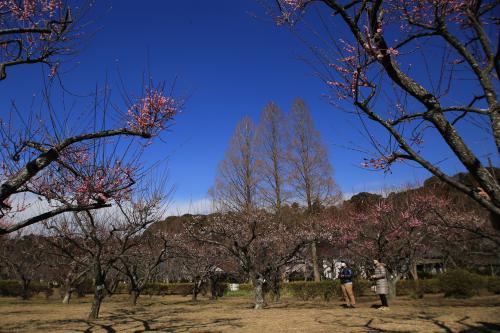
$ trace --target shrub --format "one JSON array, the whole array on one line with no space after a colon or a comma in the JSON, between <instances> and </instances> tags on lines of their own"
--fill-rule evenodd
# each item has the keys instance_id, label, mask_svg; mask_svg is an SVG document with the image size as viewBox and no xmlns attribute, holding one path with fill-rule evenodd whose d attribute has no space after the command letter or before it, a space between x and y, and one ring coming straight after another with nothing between
<instances>
[{"instance_id":1,"label":"shrub","mask_svg":"<svg viewBox=\"0 0 500 333\"><path fill-rule=\"evenodd\" d=\"M92 280L90 279L85 279L76 285L74 287L78 297L83 297L87 294L93 294L94 292L94 284Z\"/></svg>"},{"instance_id":2,"label":"shrub","mask_svg":"<svg viewBox=\"0 0 500 333\"><path fill-rule=\"evenodd\" d=\"M132 291L130 289L130 285L127 280L127 282L119 281L115 288L113 292L115 294L128 294Z\"/></svg>"},{"instance_id":3,"label":"shrub","mask_svg":"<svg viewBox=\"0 0 500 333\"><path fill-rule=\"evenodd\" d=\"M146 284L142 291L143 294L150 295L181 295L185 296L191 294L193 290L193 283L187 283L183 282L179 283L169 283L155 282L151 282ZM228 283L219 283L218 285L217 296L220 297L228 290Z\"/></svg>"},{"instance_id":4,"label":"shrub","mask_svg":"<svg viewBox=\"0 0 500 333\"><path fill-rule=\"evenodd\" d=\"M168 288L168 284L159 283L155 282L150 282L152 283L148 283L143 287L142 292L143 294L152 295L165 295L169 294Z\"/></svg>"},{"instance_id":5,"label":"shrub","mask_svg":"<svg viewBox=\"0 0 500 333\"><path fill-rule=\"evenodd\" d=\"M396 285L396 292L398 296L407 295L409 295L416 292L416 284L414 280L399 280Z\"/></svg>"},{"instance_id":6,"label":"shrub","mask_svg":"<svg viewBox=\"0 0 500 333\"><path fill-rule=\"evenodd\" d=\"M168 291L170 295L188 295L192 293L193 289L193 284L191 283L172 283L168 285L169 287Z\"/></svg>"},{"instance_id":7,"label":"shrub","mask_svg":"<svg viewBox=\"0 0 500 333\"><path fill-rule=\"evenodd\" d=\"M469 272L460 268L455 270L450 270L443 274L439 276L440 285L442 290L445 293L445 297L468 298L478 294L479 290L486 287L486 282L485 278L477 274Z\"/></svg>"},{"instance_id":8,"label":"shrub","mask_svg":"<svg viewBox=\"0 0 500 333\"><path fill-rule=\"evenodd\" d=\"M424 293L431 294L441 293L442 291L440 283L440 280L437 278L430 278L432 279L427 279L419 280L420 284L420 286L422 289Z\"/></svg>"},{"instance_id":9,"label":"shrub","mask_svg":"<svg viewBox=\"0 0 500 333\"><path fill-rule=\"evenodd\" d=\"M152 282L147 284L143 289L142 293L149 295L188 295L192 293L193 287L193 283L168 283Z\"/></svg>"},{"instance_id":10,"label":"shrub","mask_svg":"<svg viewBox=\"0 0 500 333\"><path fill-rule=\"evenodd\" d=\"M355 279L353 282L353 288L355 296L358 297L364 295L370 294L370 288L372 284L372 282L368 280L364 279Z\"/></svg>"},{"instance_id":11,"label":"shrub","mask_svg":"<svg viewBox=\"0 0 500 333\"><path fill-rule=\"evenodd\" d=\"M408 296L409 296L414 299L418 299L423 298L425 293L425 289L423 280L413 280L413 288L410 288L409 291ZM397 293L397 288L396 291Z\"/></svg>"},{"instance_id":12,"label":"shrub","mask_svg":"<svg viewBox=\"0 0 500 333\"><path fill-rule=\"evenodd\" d=\"M242 284L239 284L239 291L252 292L254 291L254 288L252 284L250 283L246 283Z\"/></svg>"},{"instance_id":13,"label":"shrub","mask_svg":"<svg viewBox=\"0 0 500 333\"><path fill-rule=\"evenodd\" d=\"M23 292L21 282L16 280L0 280L0 296L19 297L23 296ZM47 282L32 281L29 285L28 290L28 297L40 293L45 293L45 297L49 297L53 294L53 290L49 283Z\"/></svg>"},{"instance_id":14,"label":"shrub","mask_svg":"<svg viewBox=\"0 0 500 333\"><path fill-rule=\"evenodd\" d=\"M48 298L53 295L53 290L49 283L47 282L42 282L34 281L30 283L29 287L30 293L35 294L44 293L46 298Z\"/></svg>"},{"instance_id":15,"label":"shrub","mask_svg":"<svg viewBox=\"0 0 500 333\"><path fill-rule=\"evenodd\" d=\"M22 291L22 287L19 281L13 280L1 280L0 283L0 295L3 296L17 297L21 295Z\"/></svg>"},{"instance_id":16,"label":"shrub","mask_svg":"<svg viewBox=\"0 0 500 333\"><path fill-rule=\"evenodd\" d=\"M335 280L327 280L319 282L292 282L285 284L283 289L287 290L291 295L291 296L301 300L308 300L317 298L321 298L326 301L330 301L333 297L340 296L341 292L339 282Z\"/></svg>"},{"instance_id":17,"label":"shrub","mask_svg":"<svg viewBox=\"0 0 500 333\"><path fill-rule=\"evenodd\" d=\"M500 294L500 277L498 276L492 276L488 278L488 282L487 287L488 291L489 291L495 294Z\"/></svg>"},{"instance_id":18,"label":"shrub","mask_svg":"<svg viewBox=\"0 0 500 333\"><path fill-rule=\"evenodd\" d=\"M413 298L422 298L424 294L431 294L440 293L441 289L440 280L436 278L431 279L409 280L398 280L396 287L396 292L398 296L408 295Z\"/></svg>"},{"instance_id":19,"label":"shrub","mask_svg":"<svg viewBox=\"0 0 500 333\"><path fill-rule=\"evenodd\" d=\"M217 297L221 297L227 292L229 288L228 283L218 283L216 287L217 289L215 293L216 293ZM211 293L211 290L210 291Z\"/></svg>"}]
</instances>

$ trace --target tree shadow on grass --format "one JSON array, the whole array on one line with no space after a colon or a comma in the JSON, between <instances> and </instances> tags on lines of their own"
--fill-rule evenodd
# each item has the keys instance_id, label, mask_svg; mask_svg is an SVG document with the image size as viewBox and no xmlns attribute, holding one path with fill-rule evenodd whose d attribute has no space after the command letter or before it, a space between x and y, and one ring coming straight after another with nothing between
<instances>
[{"instance_id":1,"label":"tree shadow on grass","mask_svg":"<svg viewBox=\"0 0 500 333\"><path fill-rule=\"evenodd\" d=\"M202 321L189 319L191 320L175 319L160 323L147 320L134 318L138 322L142 324L142 328L133 331L133 333L154 332L186 332L192 330L200 331L200 329L206 329L206 332L217 332L218 330L227 329L233 330L237 328L242 328L245 326L238 322L242 319L240 318L219 318Z\"/></svg>"},{"instance_id":2,"label":"tree shadow on grass","mask_svg":"<svg viewBox=\"0 0 500 333\"><path fill-rule=\"evenodd\" d=\"M500 332L500 323L486 322L479 322L470 324L465 322L471 318L467 316L457 320L451 320L444 322L431 314L411 314L403 315L399 313L383 312L385 313L364 313L355 314L355 320L348 316L344 317L336 316L332 318L327 318L319 317L314 320L323 326L334 327L342 327L344 331L348 332L352 331L373 332L388 332L399 333L420 331L424 332L426 330L430 332L441 331L448 333L475 333ZM463 328L451 328L458 326Z\"/></svg>"},{"instance_id":3,"label":"tree shadow on grass","mask_svg":"<svg viewBox=\"0 0 500 333\"><path fill-rule=\"evenodd\" d=\"M14 325L9 326L7 331L0 330L0 332L32 331L49 331L55 328L63 329L67 332L82 332L86 333L93 332L97 330L103 330L108 333L113 333L117 332L112 325L105 324L96 322L89 322L82 319L69 319L67 320L62 320L42 321L40 320L24 322L20 324ZM82 326L88 326L85 328L73 328L81 325Z\"/></svg>"},{"instance_id":4,"label":"tree shadow on grass","mask_svg":"<svg viewBox=\"0 0 500 333\"><path fill-rule=\"evenodd\" d=\"M117 332L113 327L112 325L106 325L93 322L94 323L86 323L90 326L82 332L86 333L90 333L95 331L93 330L96 328L104 329L106 332L107 333L115 333Z\"/></svg>"},{"instance_id":5,"label":"tree shadow on grass","mask_svg":"<svg viewBox=\"0 0 500 333\"><path fill-rule=\"evenodd\" d=\"M461 319L455 322L467 328L456 331L452 329L446 324L440 321L433 319L431 319L435 325L442 329L447 333L456 333L454 332L463 333L483 333L500 332L500 324L497 323L483 322L482 321L475 324L468 324L464 322L470 318L466 316Z\"/></svg>"},{"instance_id":6,"label":"tree shadow on grass","mask_svg":"<svg viewBox=\"0 0 500 333\"><path fill-rule=\"evenodd\" d=\"M334 319L326 320L316 319L316 322L329 327L336 328L342 328L342 331L347 332L353 332L351 331L360 332L377 332L400 333L407 333L414 332L414 330L392 330L376 327L381 324L393 323L389 320L381 321L379 317L369 318L373 316L361 316L359 322L354 322L347 320L338 319Z\"/></svg>"},{"instance_id":7,"label":"tree shadow on grass","mask_svg":"<svg viewBox=\"0 0 500 333\"><path fill-rule=\"evenodd\" d=\"M241 318L218 318L202 320L178 318L168 318L168 315L152 316L143 316L143 313L136 316L130 315L126 317L112 316L114 317L104 316L100 319L92 321L78 320L65 320L41 321L36 323L28 322L21 325L10 326L7 331L0 330L3 332L28 331L44 331L56 327L67 332L74 332L89 333L98 332L115 333L126 329L135 333L152 332L185 332L193 330L200 332L205 329L208 332L215 332L225 330L231 331L235 329L245 327L241 322Z\"/></svg>"},{"instance_id":8,"label":"tree shadow on grass","mask_svg":"<svg viewBox=\"0 0 500 333\"><path fill-rule=\"evenodd\" d=\"M313 303L306 302L302 303L271 303L265 308L268 309L292 309L296 310L307 309L331 309L337 306L336 304L328 303Z\"/></svg>"},{"instance_id":9,"label":"tree shadow on grass","mask_svg":"<svg viewBox=\"0 0 500 333\"><path fill-rule=\"evenodd\" d=\"M484 322L479 322L479 326L477 326L467 325L471 327L464 330L460 331L460 333L466 333L487 332L500 332L500 326L499 324Z\"/></svg>"}]
</instances>

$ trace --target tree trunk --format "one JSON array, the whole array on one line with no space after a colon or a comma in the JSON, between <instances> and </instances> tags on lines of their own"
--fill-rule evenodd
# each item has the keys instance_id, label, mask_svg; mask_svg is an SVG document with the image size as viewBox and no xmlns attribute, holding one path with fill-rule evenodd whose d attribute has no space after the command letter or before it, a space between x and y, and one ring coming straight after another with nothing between
<instances>
[{"instance_id":1,"label":"tree trunk","mask_svg":"<svg viewBox=\"0 0 500 333\"><path fill-rule=\"evenodd\" d=\"M211 297L212 300L216 300L218 297L219 289L218 278L216 277L210 277L209 281L210 285L210 289Z\"/></svg>"},{"instance_id":2,"label":"tree trunk","mask_svg":"<svg viewBox=\"0 0 500 333\"><path fill-rule=\"evenodd\" d=\"M74 289L73 289L69 278L66 278L64 282L64 288L65 292L64 297L62 303L65 304L69 304L71 299L72 293Z\"/></svg>"},{"instance_id":3,"label":"tree trunk","mask_svg":"<svg viewBox=\"0 0 500 333\"><path fill-rule=\"evenodd\" d=\"M314 280L315 282L319 282L321 279L320 273L318 265L317 249L316 242L312 242L311 245L311 251L312 261L314 276Z\"/></svg>"},{"instance_id":4,"label":"tree trunk","mask_svg":"<svg viewBox=\"0 0 500 333\"><path fill-rule=\"evenodd\" d=\"M281 278L279 270L272 275L272 282L271 280L273 294L274 296L274 302L276 303L280 302L281 296Z\"/></svg>"},{"instance_id":5,"label":"tree trunk","mask_svg":"<svg viewBox=\"0 0 500 333\"><path fill-rule=\"evenodd\" d=\"M254 308L257 309L263 309L265 304L263 287L264 279L259 276L254 278L252 282L253 282L255 293L255 304Z\"/></svg>"},{"instance_id":6,"label":"tree trunk","mask_svg":"<svg viewBox=\"0 0 500 333\"><path fill-rule=\"evenodd\" d=\"M197 297L200 291L201 281L200 279L199 281L195 279L194 281L192 295L192 301L197 301Z\"/></svg>"},{"instance_id":7,"label":"tree trunk","mask_svg":"<svg viewBox=\"0 0 500 333\"><path fill-rule=\"evenodd\" d=\"M28 279L24 279L23 277L22 282L22 286L21 297L23 300L27 300L30 298L30 294L29 287L31 281Z\"/></svg>"},{"instance_id":8,"label":"tree trunk","mask_svg":"<svg viewBox=\"0 0 500 333\"><path fill-rule=\"evenodd\" d=\"M278 282L273 285L273 289L274 301L275 303L279 303L281 299L281 292L280 283Z\"/></svg>"},{"instance_id":9,"label":"tree trunk","mask_svg":"<svg viewBox=\"0 0 500 333\"><path fill-rule=\"evenodd\" d=\"M416 263L412 263L411 266L410 272L412 276L413 280L418 280L418 274L417 267Z\"/></svg>"},{"instance_id":10,"label":"tree trunk","mask_svg":"<svg viewBox=\"0 0 500 333\"><path fill-rule=\"evenodd\" d=\"M104 298L105 294L105 277L102 273L100 264L97 260L94 265L95 265L95 283L94 298L92 303L91 310L88 317L89 320L94 319L98 319L101 303Z\"/></svg>"},{"instance_id":11,"label":"tree trunk","mask_svg":"<svg viewBox=\"0 0 500 333\"><path fill-rule=\"evenodd\" d=\"M99 284L101 285L96 285L94 294L94 298L92 304L90 313L88 317L89 320L94 319L98 319L101 304L104 297L104 294L105 288L104 284Z\"/></svg>"},{"instance_id":12,"label":"tree trunk","mask_svg":"<svg viewBox=\"0 0 500 333\"><path fill-rule=\"evenodd\" d=\"M400 279L401 277L399 274L394 277L389 277L387 278L389 286L389 298L395 298L397 294L397 288L396 290L397 283Z\"/></svg>"},{"instance_id":13,"label":"tree trunk","mask_svg":"<svg viewBox=\"0 0 500 333\"><path fill-rule=\"evenodd\" d=\"M135 288L131 290L130 297L130 304L134 306L138 305L137 304L137 301L140 295L140 290Z\"/></svg>"},{"instance_id":14,"label":"tree trunk","mask_svg":"<svg viewBox=\"0 0 500 333\"><path fill-rule=\"evenodd\" d=\"M73 290L71 287L67 287L65 291L65 294L62 303L65 304L69 304L70 302Z\"/></svg>"}]
</instances>

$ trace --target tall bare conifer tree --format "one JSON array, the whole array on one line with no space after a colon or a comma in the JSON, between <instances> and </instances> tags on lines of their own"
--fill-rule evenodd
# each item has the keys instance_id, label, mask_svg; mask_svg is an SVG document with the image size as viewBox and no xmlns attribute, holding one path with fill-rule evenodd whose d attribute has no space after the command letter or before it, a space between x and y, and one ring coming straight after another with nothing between
<instances>
[{"instance_id":1,"label":"tall bare conifer tree","mask_svg":"<svg viewBox=\"0 0 500 333\"><path fill-rule=\"evenodd\" d=\"M218 209L223 211L244 212L249 212L257 205L258 179L257 174L258 162L256 157L255 136L255 125L249 117L245 117L238 123L225 156L224 160L220 163L214 187L210 192Z\"/></svg>"},{"instance_id":2,"label":"tall bare conifer tree","mask_svg":"<svg viewBox=\"0 0 500 333\"><path fill-rule=\"evenodd\" d=\"M259 175L262 180L262 185L260 188L260 192L265 205L271 208L274 212L279 213L290 194L287 187L288 167L286 156L289 137L288 132L287 120L285 116L278 106L274 102L269 102L262 112L258 130L258 156L261 163L258 171Z\"/></svg>"},{"instance_id":3,"label":"tall bare conifer tree","mask_svg":"<svg viewBox=\"0 0 500 333\"><path fill-rule=\"evenodd\" d=\"M327 152L321 140L320 134L315 128L308 109L303 100L297 98L294 102L291 112L291 141L288 153L288 158L290 165L290 182L297 200L306 206L308 215L312 216L319 206L332 202L332 199L336 198L337 189L332 177L332 167L328 159ZM320 275L318 265L316 244L314 241L311 246L311 252L314 274L314 281L320 281Z\"/></svg>"}]
</instances>

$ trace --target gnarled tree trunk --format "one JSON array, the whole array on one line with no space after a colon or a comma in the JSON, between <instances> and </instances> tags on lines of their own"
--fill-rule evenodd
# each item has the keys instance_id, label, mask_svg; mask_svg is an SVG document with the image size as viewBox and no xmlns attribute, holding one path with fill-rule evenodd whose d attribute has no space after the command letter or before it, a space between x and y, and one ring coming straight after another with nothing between
<instances>
[{"instance_id":1,"label":"gnarled tree trunk","mask_svg":"<svg viewBox=\"0 0 500 333\"><path fill-rule=\"evenodd\" d=\"M192 301L197 301L197 297L201 289L202 280L201 279L197 279L195 278L194 280L192 294Z\"/></svg>"},{"instance_id":2,"label":"gnarled tree trunk","mask_svg":"<svg viewBox=\"0 0 500 333\"><path fill-rule=\"evenodd\" d=\"M65 292L62 302L64 304L69 304L71 300L72 294L74 290L74 288L72 287L70 282L69 279L66 279L64 284L64 288Z\"/></svg>"},{"instance_id":3,"label":"gnarled tree trunk","mask_svg":"<svg viewBox=\"0 0 500 333\"><path fill-rule=\"evenodd\" d=\"M279 302L281 298L281 278L279 268L278 270L272 273L271 276L271 281L270 281L275 303Z\"/></svg>"},{"instance_id":4,"label":"gnarled tree trunk","mask_svg":"<svg viewBox=\"0 0 500 333\"><path fill-rule=\"evenodd\" d=\"M72 289L70 288L65 290L65 294L63 299L62 302L64 304L69 304L72 296Z\"/></svg>"},{"instance_id":5,"label":"gnarled tree trunk","mask_svg":"<svg viewBox=\"0 0 500 333\"><path fill-rule=\"evenodd\" d=\"M255 304L254 308L257 309L263 309L265 304L264 296L264 292L263 288L264 280L262 276L255 274L253 278L252 279L252 283L254 287L255 295Z\"/></svg>"},{"instance_id":6,"label":"gnarled tree trunk","mask_svg":"<svg viewBox=\"0 0 500 333\"><path fill-rule=\"evenodd\" d=\"M219 280L217 276L210 276L209 280L211 297L209 297L213 300L215 300L218 298L219 294Z\"/></svg>"},{"instance_id":7,"label":"gnarled tree trunk","mask_svg":"<svg viewBox=\"0 0 500 333\"><path fill-rule=\"evenodd\" d=\"M411 265L410 271L411 277L412 275L413 280L418 280L418 277L417 266L415 262L414 261Z\"/></svg>"},{"instance_id":8,"label":"gnarled tree trunk","mask_svg":"<svg viewBox=\"0 0 500 333\"><path fill-rule=\"evenodd\" d=\"M318 260L317 253L317 249L316 242L312 242L311 245L311 255L312 263L313 267L314 279L315 282L319 282L321 280L321 276L320 274Z\"/></svg>"},{"instance_id":9,"label":"gnarled tree trunk","mask_svg":"<svg viewBox=\"0 0 500 333\"><path fill-rule=\"evenodd\" d=\"M94 297L88 319L98 319L101 303L105 296L105 277L102 273L99 263L96 263L95 267L96 273L95 284Z\"/></svg>"},{"instance_id":10,"label":"gnarled tree trunk","mask_svg":"<svg viewBox=\"0 0 500 333\"><path fill-rule=\"evenodd\" d=\"M135 306L137 305L137 301L140 295L140 290L137 288L133 288L130 293L130 298L129 300L131 305Z\"/></svg>"},{"instance_id":11,"label":"gnarled tree trunk","mask_svg":"<svg viewBox=\"0 0 500 333\"><path fill-rule=\"evenodd\" d=\"M104 284L100 284L102 285L98 285L95 287L94 298L92 304L90 313L88 317L90 319L97 319L99 315L100 308L104 295L105 288Z\"/></svg>"},{"instance_id":12,"label":"gnarled tree trunk","mask_svg":"<svg viewBox=\"0 0 500 333\"><path fill-rule=\"evenodd\" d=\"M397 294L397 282L401 279L401 275L399 274L394 274L396 275L388 276L387 278L389 286L389 298L395 298Z\"/></svg>"},{"instance_id":13,"label":"gnarled tree trunk","mask_svg":"<svg viewBox=\"0 0 500 333\"><path fill-rule=\"evenodd\" d=\"M29 286L31 281L30 279L22 278L22 285L21 298L24 300L28 300L30 297L30 293Z\"/></svg>"}]
</instances>

